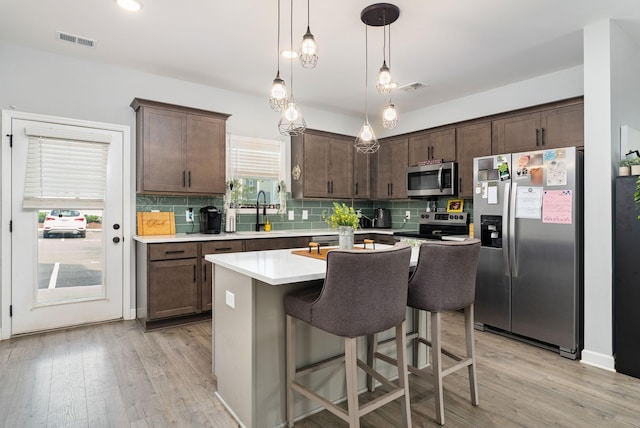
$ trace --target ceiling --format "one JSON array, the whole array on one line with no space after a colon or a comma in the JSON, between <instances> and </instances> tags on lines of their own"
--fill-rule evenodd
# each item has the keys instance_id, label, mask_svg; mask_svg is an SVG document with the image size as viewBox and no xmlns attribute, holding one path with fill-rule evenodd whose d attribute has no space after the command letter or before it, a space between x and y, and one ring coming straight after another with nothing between
<instances>
[{"instance_id":1,"label":"ceiling","mask_svg":"<svg viewBox=\"0 0 640 428\"><path fill-rule=\"evenodd\" d=\"M0 19L0 40L55 53L121 66L169 77L263 97L268 109L268 93L277 68L277 0L143 0L143 9L135 14L118 8L114 0L2 0ZM401 86L420 81L428 86L412 92L395 90L391 97L402 113L577 65L582 64L582 27L609 18L619 20L619 26L640 45L640 0L395 0L401 15L391 27L391 68L394 80ZM312 0L310 4L310 27L319 45L319 62L315 69L303 69L297 59L293 64L294 94L303 112L306 105L355 116L364 111L365 26L360 19L361 9L375 2L364 0ZM369 111L381 110L386 98L376 93L372 81L382 62L382 27L370 27L368 33L369 55ZM295 0L293 18L293 46L297 51L306 28L307 1ZM281 49L290 45L290 0L282 0ZM90 48L57 40L56 30L96 40L96 47ZM290 60L280 59L280 72L291 89Z\"/></svg>"}]
</instances>

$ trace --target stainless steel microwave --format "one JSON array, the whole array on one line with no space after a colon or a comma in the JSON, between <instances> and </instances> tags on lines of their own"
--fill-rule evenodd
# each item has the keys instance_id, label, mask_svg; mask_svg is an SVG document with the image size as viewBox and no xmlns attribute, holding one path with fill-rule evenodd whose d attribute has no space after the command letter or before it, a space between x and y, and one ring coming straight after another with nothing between
<instances>
[{"instance_id":1,"label":"stainless steel microwave","mask_svg":"<svg viewBox=\"0 0 640 428\"><path fill-rule=\"evenodd\" d=\"M457 162L447 162L436 164L407 167L407 196L412 197L451 196L457 194Z\"/></svg>"}]
</instances>

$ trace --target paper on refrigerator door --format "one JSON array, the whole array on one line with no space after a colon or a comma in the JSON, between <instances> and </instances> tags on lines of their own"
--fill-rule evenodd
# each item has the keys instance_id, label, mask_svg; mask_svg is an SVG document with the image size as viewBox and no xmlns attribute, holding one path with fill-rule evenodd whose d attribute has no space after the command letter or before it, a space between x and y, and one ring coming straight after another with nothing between
<instances>
[{"instance_id":1,"label":"paper on refrigerator door","mask_svg":"<svg viewBox=\"0 0 640 428\"><path fill-rule=\"evenodd\" d=\"M498 204L498 188L497 183L493 182L489 183L488 182L487 193L487 204Z\"/></svg>"},{"instance_id":2,"label":"paper on refrigerator door","mask_svg":"<svg viewBox=\"0 0 640 428\"><path fill-rule=\"evenodd\" d=\"M516 199L516 218L540 219L542 215L542 202L543 188L539 187L523 187L525 186L517 188Z\"/></svg>"}]
</instances>

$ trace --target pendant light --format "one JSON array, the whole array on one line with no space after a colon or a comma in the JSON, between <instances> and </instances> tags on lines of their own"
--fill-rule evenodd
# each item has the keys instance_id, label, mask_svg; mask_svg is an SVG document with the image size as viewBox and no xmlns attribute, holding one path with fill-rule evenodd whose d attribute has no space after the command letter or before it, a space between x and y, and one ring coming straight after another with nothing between
<instances>
[{"instance_id":1,"label":"pendant light","mask_svg":"<svg viewBox=\"0 0 640 428\"><path fill-rule=\"evenodd\" d=\"M281 119L278 124L279 131L282 135L293 136L302 135L306 128L306 123L294 99L293 92L293 60L290 61L290 74L291 90L289 99L282 113ZM290 48L293 52L292 30L293 24L293 0L291 0Z\"/></svg>"},{"instance_id":2,"label":"pendant light","mask_svg":"<svg viewBox=\"0 0 640 428\"><path fill-rule=\"evenodd\" d=\"M270 103L272 110L278 112L282 112L287 102L287 91L284 80L280 78L279 70L280 56L280 0L278 0L278 25L277 38L278 42L277 47L278 66L277 70L277 74L273 82L271 89Z\"/></svg>"},{"instance_id":3,"label":"pendant light","mask_svg":"<svg viewBox=\"0 0 640 428\"><path fill-rule=\"evenodd\" d=\"M390 93L391 89L391 84L392 80L390 68L387 66L386 59L386 10L384 9L382 10L383 18L383 64L379 70L376 82L376 87L377 91L381 94L386 94Z\"/></svg>"},{"instance_id":4,"label":"pendant light","mask_svg":"<svg viewBox=\"0 0 640 428\"><path fill-rule=\"evenodd\" d=\"M310 31L309 20L310 22L310 5L308 0L308 21L307 30L303 38L300 51L299 58L303 67L306 68L313 68L316 66L318 59L317 48L317 44L314 37Z\"/></svg>"},{"instance_id":5,"label":"pendant light","mask_svg":"<svg viewBox=\"0 0 640 428\"><path fill-rule=\"evenodd\" d=\"M365 120L355 140L354 146L359 153L376 153L380 147L374 132L368 120L368 97L367 93L368 87L367 80L368 82L368 27L365 22Z\"/></svg>"},{"instance_id":6,"label":"pendant light","mask_svg":"<svg viewBox=\"0 0 640 428\"><path fill-rule=\"evenodd\" d=\"M398 120L398 114L395 106L392 102L389 96L388 101L383 110L383 127L386 129L392 129L396 128ZM390 25L389 28L389 63L391 66L391 42Z\"/></svg>"}]
</instances>

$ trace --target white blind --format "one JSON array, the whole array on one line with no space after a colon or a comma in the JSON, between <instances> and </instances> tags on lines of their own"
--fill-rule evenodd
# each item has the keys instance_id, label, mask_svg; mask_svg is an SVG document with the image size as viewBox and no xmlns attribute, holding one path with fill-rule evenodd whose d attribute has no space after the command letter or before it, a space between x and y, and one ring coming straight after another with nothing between
<instances>
[{"instance_id":1,"label":"white blind","mask_svg":"<svg viewBox=\"0 0 640 428\"><path fill-rule=\"evenodd\" d=\"M280 141L248 138L244 137L231 136L229 144L229 177L249 177L278 179L284 176L284 143Z\"/></svg>"},{"instance_id":2,"label":"white blind","mask_svg":"<svg viewBox=\"0 0 640 428\"><path fill-rule=\"evenodd\" d=\"M104 208L104 203L107 174L107 161L110 138L109 134L98 134L59 132L33 128L25 130L29 141L23 203L23 208L38 208L42 209L59 208Z\"/></svg>"}]
</instances>

